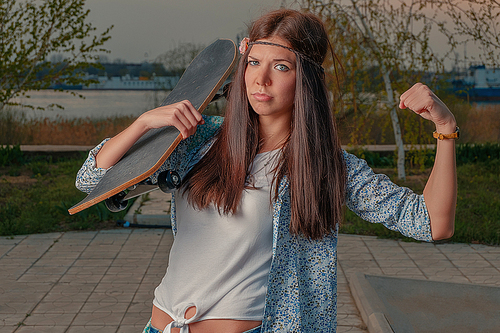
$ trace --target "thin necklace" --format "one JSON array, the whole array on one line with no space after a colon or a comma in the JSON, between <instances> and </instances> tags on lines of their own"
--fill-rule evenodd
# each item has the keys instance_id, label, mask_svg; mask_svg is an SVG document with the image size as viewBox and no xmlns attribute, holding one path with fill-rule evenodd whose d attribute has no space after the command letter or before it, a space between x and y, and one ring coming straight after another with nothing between
<instances>
[{"instance_id":1,"label":"thin necklace","mask_svg":"<svg viewBox=\"0 0 500 333\"><path fill-rule=\"evenodd\" d=\"M274 144L273 148L269 150L260 153L264 153L270 151L274 151L274 150L283 148L283 147L287 140L288 136L289 135L287 135ZM262 149L263 143L262 143L259 148L259 152ZM271 137L272 139L272 136Z\"/></svg>"},{"instance_id":2,"label":"thin necklace","mask_svg":"<svg viewBox=\"0 0 500 333\"><path fill-rule=\"evenodd\" d=\"M279 154L277 151L279 151L282 149L277 149L269 151L259 154L267 154L272 156L268 156L267 160L264 164L264 165L254 172L251 173L247 176L246 181L247 184L253 186L255 185L255 179L254 175L255 175L259 173L267 167L270 163L274 161ZM252 162L250 166L250 170L252 169L255 161L255 158Z\"/></svg>"}]
</instances>

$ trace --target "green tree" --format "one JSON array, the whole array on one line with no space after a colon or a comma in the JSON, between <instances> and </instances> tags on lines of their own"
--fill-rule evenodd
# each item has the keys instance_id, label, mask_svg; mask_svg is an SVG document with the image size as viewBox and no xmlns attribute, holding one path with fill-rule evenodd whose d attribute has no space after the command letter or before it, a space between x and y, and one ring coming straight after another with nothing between
<instances>
[{"instance_id":1,"label":"green tree","mask_svg":"<svg viewBox=\"0 0 500 333\"><path fill-rule=\"evenodd\" d=\"M33 108L33 106L15 102L14 98L21 96L29 97L29 91L45 89L56 83L69 85L86 84L92 82L84 76L84 70L94 61L98 58L97 52L109 52L101 46L110 38L109 33L112 26L99 34L95 33L96 28L86 21L90 11L85 9L85 0L28 0L24 1L8 0L0 0L0 112L6 105L18 105ZM62 57L48 57L60 53Z\"/></svg>"}]
</instances>

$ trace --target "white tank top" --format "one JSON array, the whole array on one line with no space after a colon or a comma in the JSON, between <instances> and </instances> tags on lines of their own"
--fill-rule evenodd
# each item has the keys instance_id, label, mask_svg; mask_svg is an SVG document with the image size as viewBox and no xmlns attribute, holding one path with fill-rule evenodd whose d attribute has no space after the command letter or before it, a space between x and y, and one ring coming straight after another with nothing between
<instances>
[{"instance_id":1,"label":"white tank top","mask_svg":"<svg viewBox=\"0 0 500 333\"><path fill-rule=\"evenodd\" d=\"M181 327L181 332L188 332L188 323L209 319L262 320L272 254L272 244L273 232L271 198L272 171L278 158L279 150L257 154L251 168L248 182L257 188L245 190L242 195L241 205L236 214L227 216L219 214L216 208L212 207L200 211L194 209L180 193L176 197L177 234L171 249L167 271L161 283L156 289L153 304L175 320L164 329L168 333L172 327ZM185 311L193 305L197 310L195 316L189 319L184 319Z\"/></svg>"}]
</instances>

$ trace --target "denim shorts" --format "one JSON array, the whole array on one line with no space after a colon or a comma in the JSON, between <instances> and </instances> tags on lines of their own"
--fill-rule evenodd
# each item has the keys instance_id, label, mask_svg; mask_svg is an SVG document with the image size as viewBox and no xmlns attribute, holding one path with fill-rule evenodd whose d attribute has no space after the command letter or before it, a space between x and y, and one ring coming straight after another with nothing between
<instances>
[{"instance_id":1,"label":"denim shorts","mask_svg":"<svg viewBox=\"0 0 500 333\"><path fill-rule=\"evenodd\" d=\"M162 331L152 326L151 325L151 319L146 326L143 332L144 333L162 333ZM261 325L257 327L252 329L244 332L242 333L260 333L261 329Z\"/></svg>"}]
</instances>

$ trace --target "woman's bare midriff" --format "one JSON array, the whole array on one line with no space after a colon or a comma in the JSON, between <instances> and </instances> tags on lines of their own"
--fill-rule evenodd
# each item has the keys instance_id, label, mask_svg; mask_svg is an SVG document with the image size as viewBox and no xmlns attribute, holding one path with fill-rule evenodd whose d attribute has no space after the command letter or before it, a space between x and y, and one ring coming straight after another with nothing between
<instances>
[{"instance_id":1,"label":"woman's bare midriff","mask_svg":"<svg viewBox=\"0 0 500 333\"><path fill-rule=\"evenodd\" d=\"M228 319L208 319L189 324L189 329L190 333L217 333L221 332L232 333L241 333L257 327L261 325L261 321L236 320ZM155 328L163 330L173 319L166 313L154 306L153 305L151 324ZM185 318L188 319L194 316L196 312L196 307L192 307L188 308L185 314ZM181 329L177 328L173 328L172 333L179 333Z\"/></svg>"}]
</instances>

